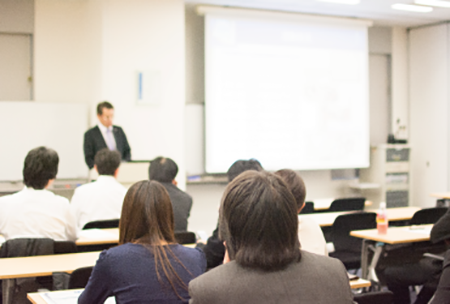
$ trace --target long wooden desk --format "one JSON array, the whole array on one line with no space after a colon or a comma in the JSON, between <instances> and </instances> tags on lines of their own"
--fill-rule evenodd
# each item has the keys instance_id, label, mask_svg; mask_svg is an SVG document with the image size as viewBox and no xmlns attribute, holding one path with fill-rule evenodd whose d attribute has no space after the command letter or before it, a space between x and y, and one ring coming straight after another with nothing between
<instances>
[{"instance_id":1,"label":"long wooden desk","mask_svg":"<svg viewBox=\"0 0 450 304\"><path fill-rule=\"evenodd\" d=\"M377 229L351 231L350 235L363 239L361 259L362 278L372 280L378 281L375 271L376 266L383 250L383 244L399 244L419 242L428 241L430 237L430 232L433 225L422 225L420 226L394 227L388 228L387 234L379 234ZM368 259L370 242L380 242L380 246L375 246L374 250L374 254L370 263Z\"/></svg>"},{"instance_id":2,"label":"long wooden desk","mask_svg":"<svg viewBox=\"0 0 450 304\"><path fill-rule=\"evenodd\" d=\"M450 192L443 192L441 193L431 193L430 196L435 197L441 199L450 199Z\"/></svg>"},{"instance_id":3,"label":"long wooden desk","mask_svg":"<svg viewBox=\"0 0 450 304\"><path fill-rule=\"evenodd\" d=\"M337 198L325 198L321 199L317 199L312 201L314 204L314 210L318 211L327 210L331 205L331 203ZM365 206L367 207L372 205L372 202L367 200L365 202Z\"/></svg>"},{"instance_id":4,"label":"long wooden desk","mask_svg":"<svg viewBox=\"0 0 450 304\"><path fill-rule=\"evenodd\" d=\"M72 273L76 268L94 266L99 256L100 252L87 252L83 253L77 253L42 256L21 257L13 258L0 258L0 279L10 279L30 277L47 276L52 275L53 272L61 272Z\"/></svg>"},{"instance_id":5,"label":"long wooden desk","mask_svg":"<svg viewBox=\"0 0 450 304\"><path fill-rule=\"evenodd\" d=\"M49 276L56 272L61 272L72 273L76 268L94 266L99 256L100 252L88 252L86 253L60 254L61 255L34 256L28 257L4 258L0 258L0 277L3 281L2 287L3 291L3 304L11 303L10 287L14 285L14 279L19 278Z\"/></svg>"},{"instance_id":6,"label":"long wooden desk","mask_svg":"<svg viewBox=\"0 0 450 304\"><path fill-rule=\"evenodd\" d=\"M119 239L119 228L110 228L108 229L94 229L82 230L80 237L76 240L76 245L81 246L93 245L110 244L114 244L118 243Z\"/></svg>"},{"instance_id":7,"label":"long wooden desk","mask_svg":"<svg viewBox=\"0 0 450 304\"><path fill-rule=\"evenodd\" d=\"M28 295L28 299L34 304L48 304L48 303L43 297L43 295L47 292L41 292L37 293L29 293ZM353 289L363 288L366 287L370 287L371 283L370 281L359 278L360 279L348 281L350 282L350 287ZM62 294L67 293L71 294L76 293L80 291L82 291L82 289L77 289L79 290L74 290L66 291L68 290L60 291L53 291L50 293L55 294ZM108 300L104 303L115 303L115 301L111 300L114 298L108 298ZM76 300L75 298L73 304L76 304Z\"/></svg>"},{"instance_id":8,"label":"long wooden desk","mask_svg":"<svg viewBox=\"0 0 450 304\"><path fill-rule=\"evenodd\" d=\"M341 215L356 212L354 211L347 211L345 212L339 212L319 213L307 214L303 215L299 215L299 218L311 218L315 221L322 227L332 226L336 218ZM411 219L415 212L422 208L416 207L399 207L397 208L388 208L387 211L388 219L391 221L396 221L407 220ZM367 212L377 212L378 210L373 209L368 209Z\"/></svg>"}]
</instances>

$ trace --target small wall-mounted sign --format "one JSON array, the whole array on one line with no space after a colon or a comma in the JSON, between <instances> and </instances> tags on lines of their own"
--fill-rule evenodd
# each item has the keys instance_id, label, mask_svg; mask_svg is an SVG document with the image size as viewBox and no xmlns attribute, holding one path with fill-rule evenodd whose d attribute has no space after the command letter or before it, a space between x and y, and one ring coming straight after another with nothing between
<instances>
[{"instance_id":1,"label":"small wall-mounted sign","mask_svg":"<svg viewBox=\"0 0 450 304\"><path fill-rule=\"evenodd\" d=\"M161 102L161 71L156 71L147 70L143 71L137 71L137 105L159 105Z\"/></svg>"}]
</instances>

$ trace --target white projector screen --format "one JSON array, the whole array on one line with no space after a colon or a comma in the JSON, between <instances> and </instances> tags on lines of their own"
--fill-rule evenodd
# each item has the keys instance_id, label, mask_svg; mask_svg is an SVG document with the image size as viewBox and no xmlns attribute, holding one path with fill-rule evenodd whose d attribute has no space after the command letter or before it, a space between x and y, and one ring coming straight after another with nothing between
<instances>
[{"instance_id":1,"label":"white projector screen","mask_svg":"<svg viewBox=\"0 0 450 304\"><path fill-rule=\"evenodd\" d=\"M266 170L275 170L286 168L297 170L360 168L369 166L369 126L367 22L353 22L334 18L296 17L279 18L281 14L274 14L274 18L270 18L270 14L218 14L206 11L205 24L205 133L206 156L205 168L208 173L225 172L236 159L257 158Z\"/></svg>"}]
</instances>

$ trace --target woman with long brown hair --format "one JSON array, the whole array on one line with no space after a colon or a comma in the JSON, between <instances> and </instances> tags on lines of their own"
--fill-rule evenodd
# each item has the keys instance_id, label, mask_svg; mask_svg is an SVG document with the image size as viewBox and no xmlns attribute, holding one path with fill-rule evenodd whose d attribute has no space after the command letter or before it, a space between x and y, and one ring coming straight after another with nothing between
<instances>
[{"instance_id":1,"label":"woman with long brown hair","mask_svg":"<svg viewBox=\"0 0 450 304\"><path fill-rule=\"evenodd\" d=\"M123 205L119 228L119 246L110 249L101 253L84 292L80 296L78 300L79 304L94 303L103 303L105 299L114 295L117 303L187 303L189 296L187 287L190 280L202 274L206 268L206 260L202 251L198 249L187 248L176 243L174 236L174 223L172 205L166 189L156 181L142 181L133 185L126 194Z\"/></svg>"}]
</instances>

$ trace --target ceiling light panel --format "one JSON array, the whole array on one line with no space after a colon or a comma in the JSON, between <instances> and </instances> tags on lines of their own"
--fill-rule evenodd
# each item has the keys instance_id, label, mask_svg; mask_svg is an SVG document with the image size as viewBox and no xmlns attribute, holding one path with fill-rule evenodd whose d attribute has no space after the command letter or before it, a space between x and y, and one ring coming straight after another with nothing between
<instances>
[{"instance_id":1,"label":"ceiling light panel","mask_svg":"<svg viewBox=\"0 0 450 304\"><path fill-rule=\"evenodd\" d=\"M434 11L432 7L416 5L405 4L397 3L398 4L394 4L390 7L393 9L406 11L415 12L426 13Z\"/></svg>"},{"instance_id":2,"label":"ceiling light panel","mask_svg":"<svg viewBox=\"0 0 450 304\"><path fill-rule=\"evenodd\" d=\"M415 2L416 4L433 6L437 7L450 8L450 3L449 1L435 0L415 0Z\"/></svg>"},{"instance_id":3,"label":"ceiling light panel","mask_svg":"<svg viewBox=\"0 0 450 304\"><path fill-rule=\"evenodd\" d=\"M315 0L321 2L333 3L340 4L355 5L360 3L360 0Z\"/></svg>"}]
</instances>

